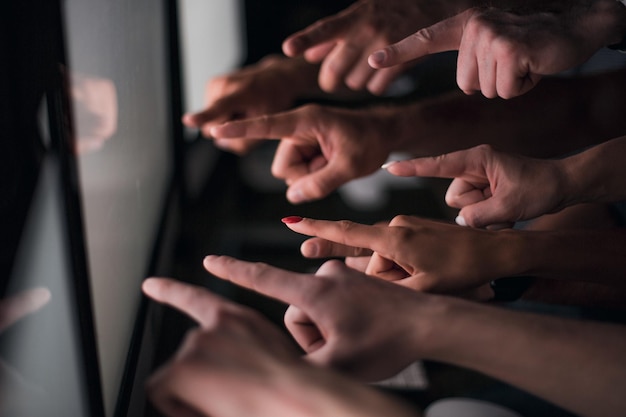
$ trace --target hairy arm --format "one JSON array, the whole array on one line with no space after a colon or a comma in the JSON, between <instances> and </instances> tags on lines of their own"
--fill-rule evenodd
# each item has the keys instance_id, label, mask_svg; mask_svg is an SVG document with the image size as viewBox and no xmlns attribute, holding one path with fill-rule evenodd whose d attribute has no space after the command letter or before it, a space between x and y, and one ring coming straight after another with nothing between
<instances>
[{"instance_id":1,"label":"hairy arm","mask_svg":"<svg viewBox=\"0 0 626 417\"><path fill-rule=\"evenodd\" d=\"M626 348L626 331L622 326L576 321L509 311L458 300L448 299L443 313L436 318L435 333L430 358L476 370L510 383L557 404L583 416L609 417L622 415L626 405L626 397L622 396L621 388L626 382L626 360L623 353Z\"/></svg>"},{"instance_id":2,"label":"hairy arm","mask_svg":"<svg viewBox=\"0 0 626 417\"><path fill-rule=\"evenodd\" d=\"M411 151L417 156L430 156L484 144L491 144L504 151L520 153L531 157L553 157L605 141L623 134L626 130L626 101L620 99L621 92L626 90L626 69L591 76L568 78L545 78L540 85L525 95L507 101L499 99L490 100L478 95L469 96L457 91L418 101L396 112L397 126L402 127L399 134L401 150Z\"/></svg>"}]
</instances>

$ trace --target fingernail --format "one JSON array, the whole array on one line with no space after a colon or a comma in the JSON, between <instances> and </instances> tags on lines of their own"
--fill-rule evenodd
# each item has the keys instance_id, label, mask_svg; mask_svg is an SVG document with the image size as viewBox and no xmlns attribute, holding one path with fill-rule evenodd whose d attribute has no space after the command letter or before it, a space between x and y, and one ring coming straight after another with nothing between
<instances>
[{"instance_id":1,"label":"fingernail","mask_svg":"<svg viewBox=\"0 0 626 417\"><path fill-rule=\"evenodd\" d=\"M203 264L210 262L216 258L217 258L217 255L207 255L203 260Z\"/></svg>"},{"instance_id":2,"label":"fingernail","mask_svg":"<svg viewBox=\"0 0 626 417\"><path fill-rule=\"evenodd\" d=\"M218 126L212 126L211 128L210 126L209 132L210 136L214 138L219 135L215 134L219 131Z\"/></svg>"},{"instance_id":3,"label":"fingernail","mask_svg":"<svg viewBox=\"0 0 626 417\"><path fill-rule=\"evenodd\" d=\"M311 258L316 258L318 257L319 249L318 245L313 243L305 244L308 242L304 242L301 246L301 253L304 257Z\"/></svg>"},{"instance_id":4,"label":"fingernail","mask_svg":"<svg viewBox=\"0 0 626 417\"><path fill-rule=\"evenodd\" d=\"M303 218L299 216L289 216L281 219L282 222L286 224L292 224L297 223L303 220Z\"/></svg>"},{"instance_id":5,"label":"fingernail","mask_svg":"<svg viewBox=\"0 0 626 417\"><path fill-rule=\"evenodd\" d=\"M143 281L142 285L142 289L147 293L151 293L153 294L157 289L158 291L159 285L158 280L152 277L150 277Z\"/></svg>"},{"instance_id":6,"label":"fingernail","mask_svg":"<svg viewBox=\"0 0 626 417\"><path fill-rule=\"evenodd\" d=\"M382 51L377 51L372 54L371 55L370 57L373 63L377 64L381 64L384 62L386 54Z\"/></svg>"},{"instance_id":7,"label":"fingernail","mask_svg":"<svg viewBox=\"0 0 626 417\"><path fill-rule=\"evenodd\" d=\"M187 114L183 115L181 120L183 124L184 124L188 126L192 125L193 123L192 115L190 114Z\"/></svg>"},{"instance_id":8,"label":"fingernail","mask_svg":"<svg viewBox=\"0 0 626 417\"><path fill-rule=\"evenodd\" d=\"M296 204L305 202L307 200L304 195L302 191L300 189L290 188L289 188L287 192L287 199L292 203Z\"/></svg>"},{"instance_id":9,"label":"fingernail","mask_svg":"<svg viewBox=\"0 0 626 417\"><path fill-rule=\"evenodd\" d=\"M288 51L284 51L292 54L296 53L299 53L302 48L302 44L303 45L301 40L297 38L296 38L289 40L289 46Z\"/></svg>"},{"instance_id":10,"label":"fingernail","mask_svg":"<svg viewBox=\"0 0 626 417\"><path fill-rule=\"evenodd\" d=\"M467 224L464 218L465 217L459 216L458 215L455 219L455 221L458 225L463 226L467 226Z\"/></svg>"},{"instance_id":11,"label":"fingernail","mask_svg":"<svg viewBox=\"0 0 626 417\"><path fill-rule=\"evenodd\" d=\"M385 163L381 166L381 169L386 169L400 161L389 161Z\"/></svg>"}]
</instances>

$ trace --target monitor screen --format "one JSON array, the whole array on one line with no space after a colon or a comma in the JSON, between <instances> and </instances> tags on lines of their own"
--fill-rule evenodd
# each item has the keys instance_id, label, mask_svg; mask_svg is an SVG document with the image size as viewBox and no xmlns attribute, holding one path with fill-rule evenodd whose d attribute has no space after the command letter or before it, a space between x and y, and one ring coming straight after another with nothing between
<instances>
[{"instance_id":1,"label":"monitor screen","mask_svg":"<svg viewBox=\"0 0 626 417\"><path fill-rule=\"evenodd\" d=\"M177 193L182 130L179 120L182 107L198 108L206 79L235 65L242 55L240 1L155 0L9 0L0 7L0 52L8 74L0 74L0 215L2 226L0 258L0 416L141 416L143 382L151 364L145 350L150 348L150 313L139 286L147 274L163 273L160 261L169 226ZM178 49L178 25L183 25L183 45ZM178 66L179 52L185 67L195 68L182 72ZM192 100L183 105L181 87Z\"/></svg>"},{"instance_id":2,"label":"monitor screen","mask_svg":"<svg viewBox=\"0 0 626 417\"><path fill-rule=\"evenodd\" d=\"M3 2L0 14L0 51L3 61L3 71L0 75L0 133L2 173L0 183L0 219L2 232L0 253L0 416L102 416L101 389L86 274L82 272L80 241L76 237L81 225L80 215L75 215L77 206L72 198L73 186L67 140L69 131L67 102L64 98L63 80L67 72L63 57L61 6L59 1L28 0Z\"/></svg>"},{"instance_id":3,"label":"monitor screen","mask_svg":"<svg viewBox=\"0 0 626 417\"><path fill-rule=\"evenodd\" d=\"M64 4L65 29L76 136L76 151L87 249L87 260L94 309L95 327L101 370L105 409L110 416L114 409L141 297L140 285L147 272L172 172L173 151L170 124L170 106L166 20L164 3L151 0L116 1L66 0Z\"/></svg>"},{"instance_id":4,"label":"monitor screen","mask_svg":"<svg viewBox=\"0 0 626 417\"><path fill-rule=\"evenodd\" d=\"M169 22L169 1L12 0L2 5L2 55L11 73L0 77L1 94L0 103L6 117L2 119L2 179L0 185L3 234L1 251L0 322L0 416L114 416L142 300L141 282L150 271L155 246L173 184L174 160Z\"/></svg>"}]
</instances>

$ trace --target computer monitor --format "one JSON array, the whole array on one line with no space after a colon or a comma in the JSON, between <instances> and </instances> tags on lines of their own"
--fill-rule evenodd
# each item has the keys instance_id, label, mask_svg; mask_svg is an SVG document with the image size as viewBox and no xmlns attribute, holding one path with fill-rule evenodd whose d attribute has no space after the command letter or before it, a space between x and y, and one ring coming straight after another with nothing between
<instances>
[{"instance_id":1,"label":"computer monitor","mask_svg":"<svg viewBox=\"0 0 626 417\"><path fill-rule=\"evenodd\" d=\"M143 383L137 369L146 370L150 354L147 304L139 289L144 276L167 273L167 251L175 234L176 199L180 191L179 177L182 133L179 120L182 111L178 57L177 6L174 0L110 0L10 0L2 4L0 50L7 73L0 73L1 146L0 217L3 231L0 266L0 416L110 416L141 415ZM12 320L11 302L29 295L33 311L8 327L4 323Z\"/></svg>"}]
</instances>

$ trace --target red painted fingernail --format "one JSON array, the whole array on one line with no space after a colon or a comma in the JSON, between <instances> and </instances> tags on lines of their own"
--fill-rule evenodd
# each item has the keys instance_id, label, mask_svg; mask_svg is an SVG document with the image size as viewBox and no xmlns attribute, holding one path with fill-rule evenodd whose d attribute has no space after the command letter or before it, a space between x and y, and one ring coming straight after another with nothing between
<instances>
[{"instance_id":1,"label":"red painted fingernail","mask_svg":"<svg viewBox=\"0 0 626 417\"><path fill-rule=\"evenodd\" d=\"M303 220L303 218L299 216L289 216L281 219L282 222L286 224L290 224L297 223Z\"/></svg>"}]
</instances>

